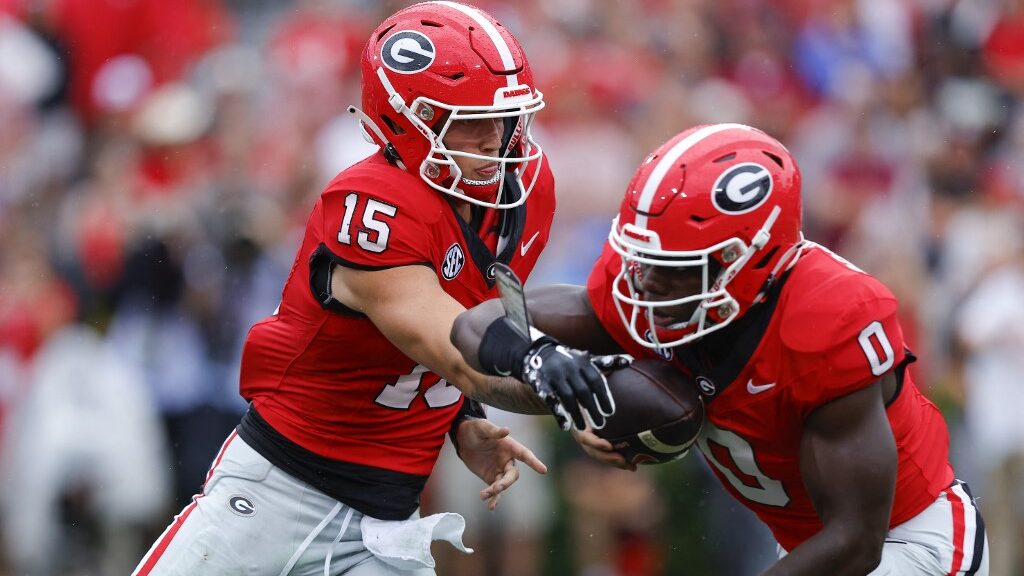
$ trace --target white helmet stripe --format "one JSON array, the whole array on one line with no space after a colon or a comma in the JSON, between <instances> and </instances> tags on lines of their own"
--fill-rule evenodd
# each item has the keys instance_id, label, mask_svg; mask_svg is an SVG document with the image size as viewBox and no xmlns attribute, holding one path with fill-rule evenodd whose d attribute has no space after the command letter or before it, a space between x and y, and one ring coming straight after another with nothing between
<instances>
[{"instance_id":1,"label":"white helmet stripe","mask_svg":"<svg viewBox=\"0 0 1024 576\"><path fill-rule=\"evenodd\" d=\"M714 134L730 129L753 130L749 126L733 123L726 123L707 126L698 130L676 143L659 161L646 182L637 205L637 209L642 212L647 212L650 208L657 190L666 174L682 155L701 141ZM641 228L647 228L647 216L643 214L637 214L635 225Z\"/></svg>"},{"instance_id":2,"label":"white helmet stripe","mask_svg":"<svg viewBox=\"0 0 1024 576\"><path fill-rule=\"evenodd\" d=\"M502 60L502 64L506 70L510 70L515 67L515 63L510 48L498 30L490 21L483 17L477 9L461 4L455 2L445 1L431 2L438 4L460 11L465 14L477 22L486 33L495 46ZM507 86L514 87L519 85L517 73L507 76Z\"/></svg>"}]
</instances>

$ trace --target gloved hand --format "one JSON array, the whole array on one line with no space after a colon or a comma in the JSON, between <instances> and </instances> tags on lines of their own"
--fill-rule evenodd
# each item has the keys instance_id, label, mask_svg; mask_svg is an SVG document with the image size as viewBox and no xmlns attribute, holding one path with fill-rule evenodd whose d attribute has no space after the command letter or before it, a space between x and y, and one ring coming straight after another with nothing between
<instances>
[{"instance_id":1,"label":"gloved hand","mask_svg":"<svg viewBox=\"0 0 1024 576\"><path fill-rule=\"evenodd\" d=\"M520 379L531 386L541 399L548 405L562 430L570 429L570 422L579 430L585 429L589 421L592 428L599 429L604 426L606 418L615 412L615 404L602 371L595 363L592 356L585 352L565 347L555 339L546 336L532 342L523 359ZM622 362L613 360L604 362L610 366Z\"/></svg>"},{"instance_id":2,"label":"gloved hand","mask_svg":"<svg viewBox=\"0 0 1024 576\"><path fill-rule=\"evenodd\" d=\"M591 360L602 372L606 374L613 371L625 368L631 365L634 359L630 354L610 354L606 355L591 356Z\"/></svg>"}]
</instances>

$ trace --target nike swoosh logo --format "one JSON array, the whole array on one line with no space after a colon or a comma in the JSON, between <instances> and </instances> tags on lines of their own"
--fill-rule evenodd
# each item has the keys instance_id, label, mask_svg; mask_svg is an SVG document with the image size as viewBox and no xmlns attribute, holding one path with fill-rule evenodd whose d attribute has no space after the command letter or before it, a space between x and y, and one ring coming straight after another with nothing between
<instances>
[{"instance_id":1,"label":"nike swoosh logo","mask_svg":"<svg viewBox=\"0 0 1024 576\"><path fill-rule=\"evenodd\" d=\"M752 379L749 379L747 385L747 390L750 394L754 395L762 393L775 387L777 383L771 383L760 385L755 385Z\"/></svg>"},{"instance_id":2,"label":"nike swoosh logo","mask_svg":"<svg viewBox=\"0 0 1024 576\"><path fill-rule=\"evenodd\" d=\"M539 235L539 230L533 235L528 242L522 244L520 251L521 256L525 256L525 255L529 250L532 245Z\"/></svg>"}]
</instances>

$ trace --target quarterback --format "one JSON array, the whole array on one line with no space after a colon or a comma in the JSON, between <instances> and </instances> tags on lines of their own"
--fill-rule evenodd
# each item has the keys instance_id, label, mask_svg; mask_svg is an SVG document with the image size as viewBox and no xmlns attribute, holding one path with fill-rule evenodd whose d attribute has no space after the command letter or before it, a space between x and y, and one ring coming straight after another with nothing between
<instances>
[{"instance_id":1,"label":"quarterback","mask_svg":"<svg viewBox=\"0 0 1024 576\"><path fill-rule=\"evenodd\" d=\"M447 1L413 5L389 17L372 34L362 56L362 108L349 108L379 151L333 178L314 206L277 312L252 327L243 350L240 390L250 409L217 455L202 490L176 518L140 562L136 575L434 574L429 542L443 539L462 549L463 518L451 513L418 518L419 497L448 433L467 467L488 484L480 495L493 509L501 492L518 479L517 459L543 474L545 466L505 430L486 420L480 402L523 413L553 413L562 425L601 422L613 409L602 375L586 355L577 354L541 362L553 349L538 350L530 387L514 379L489 377L470 369L448 338L456 314L495 295L494 265L499 262L528 277L547 241L555 206L553 178L543 153L531 135L531 122L544 103L520 44L494 17L472 7ZM573 378L553 380L546 372L572 367Z\"/></svg>"},{"instance_id":2,"label":"quarterback","mask_svg":"<svg viewBox=\"0 0 1024 576\"><path fill-rule=\"evenodd\" d=\"M585 287L553 286L530 292L527 303L536 328L565 345L600 353L627 352L636 357L660 357L693 378L705 403L706 419L696 444L724 487L768 526L779 543L780 557L766 575L960 575L989 573L984 527L967 486L956 479L948 458L948 431L940 413L919 391L906 368L915 358L905 346L894 296L883 284L827 249L804 239L801 232L801 183L797 163L780 143L758 130L737 123L695 127L678 134L647 157L631 180L605 247ZM451 337L470 364L490 373L518 360L522 345L503 337L501 308L488 302L458 317ZM590 455L609 464L627 467L608 442L585 430L575 436Z\"/></svg>"}]
</instances>

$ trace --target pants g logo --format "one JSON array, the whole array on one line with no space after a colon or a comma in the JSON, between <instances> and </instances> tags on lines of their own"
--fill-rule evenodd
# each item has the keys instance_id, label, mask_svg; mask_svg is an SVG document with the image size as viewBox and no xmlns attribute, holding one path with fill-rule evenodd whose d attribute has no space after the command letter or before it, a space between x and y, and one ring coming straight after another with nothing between
<instances>
[{"instance_id":1,"label":"pants g logo","mask_svg":"<svg viewBox=\"0 0 1024 576\"><path fill-rule=\"evenodd\" d=\"M256 512L256 508L253 502L245 497L241 496L234 496L229 499L228 504L231 511L237 515L244 517L248 517L254 515Z\"/></svg>"}]
</instances>

